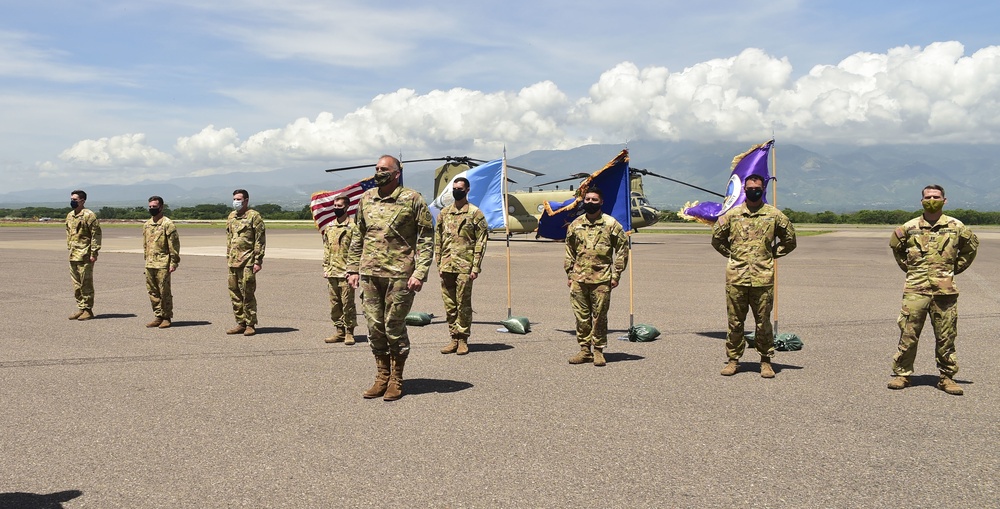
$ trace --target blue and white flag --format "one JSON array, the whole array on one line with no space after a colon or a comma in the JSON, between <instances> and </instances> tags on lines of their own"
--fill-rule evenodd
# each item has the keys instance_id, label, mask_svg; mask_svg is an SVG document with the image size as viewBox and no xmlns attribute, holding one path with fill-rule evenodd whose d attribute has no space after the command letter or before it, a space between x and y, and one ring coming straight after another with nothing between
<instances>
[{"instance_id":1,"label":"blue and white flag","mask_svg":"<svg viewBox=\"0 0 1000 509\"><path fill-rule=\"evenodd\" d=\"M468 201L480 209L484 213L490 231L501 230L505 228L506 215L504 211L503 196L503 159L497 159L469 169L455 175L430 205L431 214L436 219L441 210L455 201L452 195L452 186L457 178L464 177L470 181L470 190L467 196Z\"/></svg>"}]
</instances>

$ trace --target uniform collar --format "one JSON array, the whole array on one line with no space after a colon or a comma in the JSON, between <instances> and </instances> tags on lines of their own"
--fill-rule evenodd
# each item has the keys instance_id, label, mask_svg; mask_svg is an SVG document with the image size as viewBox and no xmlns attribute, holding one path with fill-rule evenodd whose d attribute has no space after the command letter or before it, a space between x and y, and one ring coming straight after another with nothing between
<instances>
[{"instance_id":1,"label":"uniform collar","mask_svg":"<svg viewBox=\"0 0 1000 509\"><path fill-rule=\"evenodd\" d=\"M399 196L402 192L404 188L402 185L398 185L388 196L384 197L381 196L376 188L374 195L376 200L381 201L397 201Z\"/></svg>"},{"instance_id":2,"label":"uniform collar","mask_svg":"<svg viewBox=\"0 0 1000 509\"><path fill-rule=\"evenodd\" d=\"M764 212L769 205L767 203L763 203L759 209L755 212L750 210L745 201L740 205L741 209L741 214L747 216L752 216L759 215Z\"/></svg>"},{"instance_id":3,"label":"uniform collar","mask_svg":"<svg viewBox=\"0 0 1000 509\"><path fill-rule=\"evenodd\" d=\"M924 218L923 213L919 217L919 221L918 225L922 228L932 229L938 226L943 226L947 225L951 218L944 214L943 213L939 219L933 224L928 221Z\"/></svg>"}]
</instances>

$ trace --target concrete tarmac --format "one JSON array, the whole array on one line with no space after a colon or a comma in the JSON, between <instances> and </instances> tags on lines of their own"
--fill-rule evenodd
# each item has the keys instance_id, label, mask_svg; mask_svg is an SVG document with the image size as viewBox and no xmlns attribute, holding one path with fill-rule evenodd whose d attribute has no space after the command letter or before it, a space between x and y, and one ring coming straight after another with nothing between
<instances>
[{"instance_id":1,"label":"concrete tarmac","mask_svg":"<svg viewBox=\"0 0 1000 509\"><path fill-rule=\"evenodd\" d=\"M1000 379L992 354L1000 321L1000 234L984 230L978 260L960 277L959 382L967 392L959 398L937 390L932 330L925 327L912 388L888 391L903 278L887 248L889 231L840 231L799 238L799 248L779 263L778 332L795 332L806 343L803 351L778 353L774 380L759 378L757 353L748 350L737 376L722 378L725 328L724 259L711 248L708 235L641 234L635 237L632 278L635 322L655 325L664 335L649 344L614 340L629 327L629 278L613 293L607 367L566 363L577 350L560 243L519 241L510 243L513 315L530 317L533 329L527 336L496 332L507 313L506 246L499 236L490 242L482 277L475 282L473 335L468 356L441 355L448 336L436 273L432 275L412 307L436 315L431 326L408 328L413 347L405 375L405 396L395 403L360 398L374 378L374 360L366 343L327 345L321 339L332 332L319 236L313 231L270 230L264 269L258 276L259 334L251 338L223 334L234 323L226 285L223 229L180 227L183 261L173 276L175 326L165 330L143 328L152 315L144 284L139 228L104 228L104 248L95 268L96 319L84 322L66 320L75 309L62 228L0 228L0 409L0 508L369 507L1000 507Z\"/></svg>"}]
</instances>

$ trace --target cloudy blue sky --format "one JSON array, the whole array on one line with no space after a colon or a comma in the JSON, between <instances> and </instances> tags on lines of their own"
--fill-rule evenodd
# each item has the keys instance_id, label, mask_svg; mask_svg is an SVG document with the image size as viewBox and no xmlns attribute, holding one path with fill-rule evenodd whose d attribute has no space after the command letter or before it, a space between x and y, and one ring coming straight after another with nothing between
<instances>
[{"instance_id":1,"label":"cloudy blue sky","mask_svg":"<svg viewBox=\"0 0 1000 509\"><path fill-rule=\"evenodd\" d=\"M543 0L507 2L275 0L5 1L0 18L0 167L0 192L88 183L120 183L218 173L316 167L370 161L384 151L409 158L464 154L491 159L506 146L511 157L537 149L569 148L588 143L619 143L632 139L764 141L774 132L779 141L802 143L997 143L1000 136L1000 40L995 27L1000 8L991 2L757 0L593 2Z\"/></svg>"}]
</instances>

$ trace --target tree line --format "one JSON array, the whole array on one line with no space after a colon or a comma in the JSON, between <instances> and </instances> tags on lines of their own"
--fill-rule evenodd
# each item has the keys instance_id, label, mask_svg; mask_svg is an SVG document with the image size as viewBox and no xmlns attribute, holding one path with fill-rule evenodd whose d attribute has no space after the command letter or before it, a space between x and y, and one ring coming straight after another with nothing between
<instances>
[{"instance_id":1,"label":"tree line","mask_svg":"<svg viewBox=\"0 0 1000 509\"><path fill-rule=\"evenodd\" d=\"M831 211L817 212L796 211L789 208L781 209L792 223L807 224L881 224L896 225L901 224L920 215L923 210L863 210L846 213L836 213ZM965 209L945 209L945 214L958 219L967 225L1000 225L1000 211L980 211ZM661 220L665 222L686 222L673 211L661 211Z\"/></svg>"},{"instance_id":2,"label":"tree line","mask_svg":"<svg viewBox=\"0 0 1000 509\"><path fill-rule=\"evenodd\" d=\"M231 207L221 204L201 204L196 206L172 208L168 205L164 207L164 215L175 220L217 220L226 219L232 211ZM41 218L62 219L72 210L68 207L57 208L45 207L25 207L18 209L10 209L0 208L0 217L37 219ZM286 220L312 220L310 207L307 205L298 210L284 210L280 205L272 204L263 204L253 206L265 219ZM105 206L95 211L99 219L106 220L144 220L149 218L148 208L144 206L132 207L111 207Z\"/></svg>"},{"instance_id":3,"label":"tree line","mask_svg":"<svg viewBox=\"0 0 1000 509\"><path fill-rule=\"evenodd\" d=\"M846 213L796 211L785 207L783 211L793 223L832 224L901 224L919 215L922 211L888 210L863 210ZM221 220L227 218L232 209L224 204L202 204L196 206L172 208L165 206L165 215L176 220ZM33 219L48 218L59 221L70 212L71 208L25 207L17 209L0 208L0 217ZM253 207L266 219L285 220L312 220L311 212L308 204L297 210L285 210L278 204L262 204ZM957 218L967 225L1000 225L1000 211L981 211L966 209L945 210L947 215ZM96 211L99 219L118 220L144 220L150 218L146 207L109 207L105 206ZM660 214L662 222L670 222L681 223L686 222L678 217L675 211L663 210Z\"/></svg>"}]
</instances>

